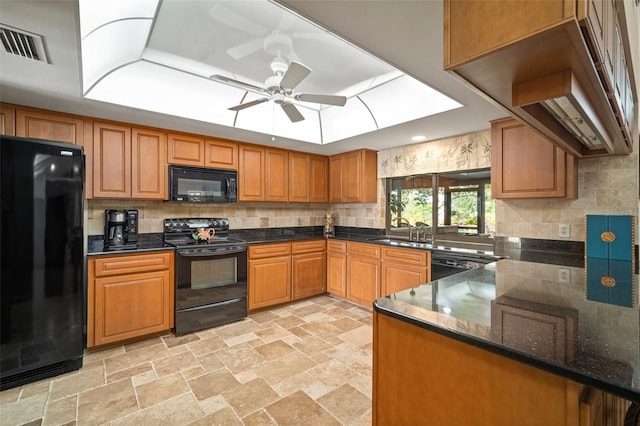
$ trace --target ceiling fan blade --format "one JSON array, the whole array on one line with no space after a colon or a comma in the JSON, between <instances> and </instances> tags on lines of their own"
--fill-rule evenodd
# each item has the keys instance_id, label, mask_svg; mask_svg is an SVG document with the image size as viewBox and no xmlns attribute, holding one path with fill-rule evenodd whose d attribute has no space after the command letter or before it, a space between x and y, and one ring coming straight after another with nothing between
<instances>
[{"instance_id":1,"label":"ceiling fan blade","mask_svg":"<svg viewBox=\"0 0 640 426\"><path fill-rule=\"evenodd\" d=\"M291 62L288 68L281 81L280 86L285 89L293 89L308 76L311 71L311 69L297 62Z\"/></svg>"},{"instance_id":2,"label":"ceiling fan blade","mask_svg":"<svg viewBox=\"0 0 640 426\"><path fill-rule=\"evenodd\" d=\"M210 13L213 18L219 22L225 25L256 36L261 37L265 36L269 32L266 28L255 22L244 17L227 7L220 4L216 4L212 8Z\"/></svg>"},{"instance_id":3,"label":"ceiling fan blade","mask_svg":"<svg viewBox=\"0 0 640 426\"><path fill-rule=\"evenodd\" d=\"M303 116L300 112L293 104L288 103L284 103L280 105L282 106L281 107L286 114L292 123L293 122L298 122L304 120Z\"/></svg>"},{"instance_id":4,"label":"ceiling fan blade","mask_svg":"<svg viewBox=\"0 0 640 426\"><path fill-rule=\"evenodd\" d=\"M259 99L242 104L232 107L228 108L228 110L234 111L238 111L257 105L268 101L270 99L268 98L263 98Z\"/></svg>"},{"instance_id":5,"label":"ceiling fan blade","mask_svg":"<svg viewBox=\"0 0 640 426\"><path fill-rule=\"evenodd\" d=\"M256 38L247 42L237 45L226 50L227 54L232 58L237 60L242 58L262 49L263 47L263 38Z\"/></svg>"},{"instance_id":6,"label":"ceiling fan blade","mask_svg":"<svg viewBox=\"0 0 640 426\"><path fill-rule=\"evenodd\" d=\"M226 84L243 89L255 92L256 93L263 94L267 92L264 88L247 83L227 77L218 74L214 74L209 77L210 79Z\"/></svg>"},{"instance_id":7,"label":"ceiling fan blade","mask_svg":"<svg viewBox=\"0 0 640 426\"><path fill-rule=\"evenodd\" d=\"M326 105L345 106L347 98L344 96L329 95L315 94L298 94L294 96L295 99L300 101L317 103Z\"/></svg>"}]
</instances>

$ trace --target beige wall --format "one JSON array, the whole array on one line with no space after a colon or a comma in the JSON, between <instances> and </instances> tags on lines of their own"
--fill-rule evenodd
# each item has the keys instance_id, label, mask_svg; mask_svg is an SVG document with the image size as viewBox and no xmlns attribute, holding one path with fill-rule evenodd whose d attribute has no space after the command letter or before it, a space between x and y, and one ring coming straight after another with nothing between
<instances>
[{"instance_id":1,"label":"beige wall","mask_svg":"<svg viewBox=\"0 0 640 426\"><path fill-rule=\"evenodd\" d=\"M579 160L579 181L578 198L574 200L555 200L551 199L531 200L496 200L496 232L498 236L509 236L544 239L562 239L558 237L559 224L569 224L571 228L571 236L566 240L585 241L585 214L632 215L638 217L638 198L639 184L638 153L629 155L584 159Z\"/></svg>"}]
</instances>

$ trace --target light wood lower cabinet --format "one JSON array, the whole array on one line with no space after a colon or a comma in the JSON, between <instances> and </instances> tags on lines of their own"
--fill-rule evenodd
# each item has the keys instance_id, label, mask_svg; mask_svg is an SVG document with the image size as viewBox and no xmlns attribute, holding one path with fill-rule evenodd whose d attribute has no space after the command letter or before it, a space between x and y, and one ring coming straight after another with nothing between
<instances>
[{"instance_id":1,"label":"light wood lower cabinet","mask_svg":"<svg viewBox=\"0 0 640 426\"><path fill-rule=\"evenodd\" d=\"M347 241L329 240L327 244L327 292L331 294L342 298L346 298L347 272L347 257L346 253Z\"/></svg>"},{"instance_id":2,"label":"light wood lower cabinet","mask_svg":"<svg viewBox=\"0 0 640 426\"><path fill-rule=\"evenodd\" d=\"M327 258L326 249L326 240L317 240L301 241L292 243L292 299L296 300L321 294L326 293L326 262Z\"/></svg>"},{"instance_id":3,"label":"light wood lower cabinet","mask_svg":"<svg viewBox=\"0 0 640 426\"><path fill-rule=\"evenodd\" d=\"M386 247L382 247L382 260L381 264L382 270L380 298L388 295L424 284L431 281L430 265L431 253L427 251L409 249Z\"/></svg>"},{"instance_id":4,"label":"light wood lower cabinet","mask_svg":"<svg viewBox=\"0 0 640 426\"><path fill-rule=\"evenodd\" d=\"M88 297L87 344L88 348L131 340L135 338L170 330L174 325L174 252L169 251L143 254L131 254L90 258L88 262Z\"/></svg>"},{"instance_id":5,"label":"light wood lower cabinet","mask_svg":"<svg viewBox=\"0 0 640 426\"><path fill-rule=\"evenodd\" d=\"M373 301L380 296L381 268L380 254L381 246L373 244L350 242L347 243L347 267L346 274L347 278L346 289L346 298L349 300L364 306L368 308L372 308Z\"/></svg>"},{"instance_id":6,"label":"light wood lower cabinet","mask_svg":"<svg viewBox=\"0 0 640 426\"><path fill-rule=\"evenodd\" d=\"M291 243L261 244L249 247L248 253L248 309L253 310L291 301Z\"/></svg>"}]
</instances>

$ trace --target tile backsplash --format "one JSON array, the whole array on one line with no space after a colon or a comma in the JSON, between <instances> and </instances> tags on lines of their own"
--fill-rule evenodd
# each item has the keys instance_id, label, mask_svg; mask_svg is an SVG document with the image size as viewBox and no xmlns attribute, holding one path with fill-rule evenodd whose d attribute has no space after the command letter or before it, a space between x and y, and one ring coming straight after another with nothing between
<instances>
[{"instance_id":1,"label":"tile backsplash","mask_svg":"<svg viewBox=\"0 0 640 426\"><path fill-rule=\"evenodd\" d=\"M559 224L569 224L571 237L563 239L578 241L585 241L585 215L590 214L615 215L634 215L638 219L639 176L638 153L627 155L580 159L578 163L578 177L579 181L578 198L570 200L564 199L496 200L496 235L557 240L559 240Z\"/></svg>"},{"instance_id":2,"label":"tile backsplash","mask_svg":"<svg viewBox=\"0 0 640 426\"><path fill-rule=\"evenodd\" d=\"M205 205L157 201L123 200L101 200L93 199L87 201L87 235L99 235L104 233L104 210L109 209L137 209L139 213L139 228L141 233L163 233L163 219L182 217L229 217L231 229L245 229L304 226L323 226L326 213L332 213L336 226L345 226L375 228L384 228L384 194L382 180L378 180L378 204L327 204L305 203L278 203L244 202L233 204L209 204Z\"/></svg>"}]
</instances>

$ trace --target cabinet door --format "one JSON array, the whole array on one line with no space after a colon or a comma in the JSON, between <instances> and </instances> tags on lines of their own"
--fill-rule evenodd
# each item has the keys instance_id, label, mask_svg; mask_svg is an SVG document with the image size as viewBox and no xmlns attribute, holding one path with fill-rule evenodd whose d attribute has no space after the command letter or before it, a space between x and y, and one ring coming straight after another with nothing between
<instances>
[{"instance_id":1,"label":"cabinet door","mask_svg":"<svg viewBox=\"0 0 640 426\"><path fill-rule=\"evenodd\" d=\"M329 160L329 178L330 182L329 187L330 195L329 200L331 203L338 202L344 202L343 193L343 156L332 156Z\"/></svg>"},{"instance_id":2,"label":"cabinet door","mask_svg":"<svg viewBox=\"0 0 640 426\"><path fill-rule=\"evenodd\" d=\"M343 202L358 202L362 200L362 165L361 152L353 152L345 154L344 153L342 165L342 190Z\"/></svg>"},{"instance_id":3,"label":"cabinet door","mask_svg":"<svg viewBox=\"0 0 640 426\"><path fill-rule=\"evenodd\" d=\"M95 323L94 344L97 346L171 329L173 326L172 322L173 304L173 292L172 275L169 270L100 278L96 278L94 291L95 305L94 309Z\"/></svg>"},{"instance_id":4,"label":"cabinet door","mask_svg":"<svg viewBox=\"0 0 640 426\"><path fill-rule=\"evenodd\" d=\"M309 201L319 203L327 203L329 196L328 167L328 158L323 156L312 156L310 158L310 163L309 170L310 168L309 185Z\"/></svg>"},{"instance_id":5,"label":"cabinet door","mask_svg":"<svg viewBox=\"0 0 640 426\"><path fill-rule=\"evenodd\" d=\"M93 198L131 198L131 128L108 123L94 122L93 156Z\"/></svg>"},{"instance_id":6,"label":"cabinet door","mask_svg":"<svg viewBox=\"0 0 640 426\"><path fill-rule=\"evenodd\" d=\"M407 289L417 287L422 284L429 282L429 276L427 267L409 265L404 263L381 261L382 268L381 289L380 298Z\"/></svg>"},{"instance_id":7,"label":"cabinet door","mask_svg":"<svg viewBox=\"0 0 640 426\"><path fill-rule=\"evenodd\" d=\"M11 136L15 136L15 108L2 104L0 104L0 134L5 135Z\"/></svg>"},{"instance_id":8,"label":"cabinet door","mask_svg":"<svg viewBox=\"0 0 640 426\"><path fill-rule=\"evenodd\" d=\"M289 202L306 202L310 201L310 186L312 183L310 180L310 156L307 154L292 152L289 155Z\"/></svg>"},{"instance_id":9,"label":"cabinet door","mask_svg":"<svg viewBox=\"0 0 640 426\"><path fill-rule=\"evenodd\" d=\"M15 131L17 136L69 143L79 145L83 145L83 120L73 116L26 110L16 110L16 122Z\"/></svg>"},{"instance_id":10,"label":"cabinet door","mask_svg":"<svg viewBox=\"0 0 640 426\"><path fill-rule=\"evenodd\" d=\"M567 161L573 161L573 156L569 156L554 144L534 131L513 119L492 121L492 168L491 173L492 197L498 199L533 198L558 198L575 197L573 188L577 180L576 171L572 167L573 173L570 177L567 172Z\"/></svg>"},{"instance_id":11,"label":"cabinet door","mask_svg":"<svg viewBox=\"0 0 640 426\"><path fill-rule=\"evenodd\" d=\"M205 167L220 169L238 170L238 144L234 142L211 139L205 139Z\"/></svg>"},{"instance_id":12,"label":"cabinet door","mask_svg":"<svg viewBox=\"0 0 640 426\"><path fill-rule=\"evenodd\" d=\"M259 147L246 145L239 146L238 197L239 201L264 201L264 173L265 175L264 149Z\"/></svg>"},{"instance_id":13,"label":"cabinet door","mask_svg":"<svg viewBox=\"0 0 640 426\"><path fill-rule=\"evenodd\" d=\"M317 252L292 256L292 299L295 300L316 295L322 294L326 292L326 252Z\"/></svg>"},{"instance_id":14,"label":"cabinet door","mask_svg":"<svg viewBox=\"0 0 640 426\"><path fill-rule=\"evenodd\" d=\"M328 251L327 256L327 292L334 295L342 298L346 298L347 272L347 257L344 252Z\"/></svg>"},{"instance_id":15,"label":"cabinet door","mask_svg":"<svg viewBox=\"0 0 640 426\"><path fill-rule=\"evenodd\" d=\"M291 256L277 257L253 260L249 260L248 264L249 268L248 272L249 276L248 293L249 297L248 306L249 310L257 309L291 301Z\"/></svg>"},{"instance_id":16,"label":"cabinet door","mask_svg":"<svg viewBox=\"0 0 640 426\"><path fill-rule=\"evenodd\" d=\"M265 179L264 183L265 187L265 201L276 201L285 202L289 201L289 185L288 162L288 154L286 151L278 150L265 149Z\"/></svg>"},{"instance_id":17,"label":"cabinet door","mask_svg":"<svg viewBox=\"0 0 640 426\"><path fill-rule=\"evenodd\" d=\"M367 257L355 255L347 255L347 292L346 299L362 305L368 308L372 308L373 301L379 297L379 289L381 273L380 268L380 260L376 258Z\"/></svg>"},{"instance_id":18,"label":"cabinet door","mask_svg":"<svg viewBox=\"0 0 640 426\"><path fill-rule=\"evenodd\" d=\"M169 164L173 164L191 166L204 166L205 161L204 152L204 138L191 135L168 133L168 150L167 161Z\"/></svg>"},{"instance_id":19,"label":"cabinet door","mask_svg":"<svg viewBox=\"0 0 640 426\"><path fill-rule=\"evenodd\" d=\"M132 198L137 199L166 199L168 189L166 181L167 177L166 148L166 137L164 132L145 129L132 128L132 147L131 160L132 168L131 172L132 176Z\"/></svg>"}]
</instances>

